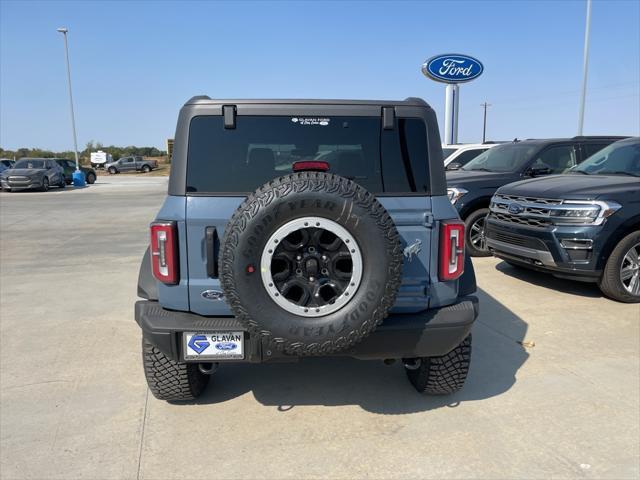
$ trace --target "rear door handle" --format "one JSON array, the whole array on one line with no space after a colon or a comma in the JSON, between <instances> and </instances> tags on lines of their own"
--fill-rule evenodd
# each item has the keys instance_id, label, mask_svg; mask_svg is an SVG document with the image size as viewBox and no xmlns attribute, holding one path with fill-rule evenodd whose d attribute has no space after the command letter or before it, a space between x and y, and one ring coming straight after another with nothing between
<instances>
[{"instance_id":1,"label":"rear door handle","mask_svg":"<svg viewBox=\"0 0 640 480\"><path fill-rule=\"evenodd\" d=\"M205 232L206 260L206 264L207 276L211 278L218 278L218 270L219 240L216 227L206 227Z\"/></svg>"}]
</instances>

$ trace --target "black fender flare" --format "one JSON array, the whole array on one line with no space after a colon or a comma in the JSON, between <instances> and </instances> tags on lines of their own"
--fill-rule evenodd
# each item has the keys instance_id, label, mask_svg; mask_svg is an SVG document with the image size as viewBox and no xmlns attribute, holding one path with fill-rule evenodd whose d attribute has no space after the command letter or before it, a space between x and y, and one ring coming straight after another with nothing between
<instances>
[{"instance_id":1,"label":"black fender flare","mask_svg":"<svg viewBox=\"0 0 640 480\"><path fill-rule=\"evenodd\" d=\"M150 248L147 247L140 266L138 278L137 295L143 299L158 301L158 291L156 279L153 276L150 255Z\"/></svg>"},{"instance_id":2,"label":"black fender flare","mask_svg":"<svg viewBox=\"0 0 640 480\"><path fill-rule=\"evenodd\" d=\"M475 272L472 262L471 256L465 253L465 258L464 271L459 281L458 293L459 297L470 295L476 292L477 288Z\"/></svg>"}]
</instances>

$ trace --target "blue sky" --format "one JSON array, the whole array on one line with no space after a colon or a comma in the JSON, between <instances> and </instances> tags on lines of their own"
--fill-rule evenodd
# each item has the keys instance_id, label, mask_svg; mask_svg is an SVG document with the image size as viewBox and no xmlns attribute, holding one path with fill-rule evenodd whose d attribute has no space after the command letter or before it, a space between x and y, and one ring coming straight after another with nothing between
<instances>
[{"instance_id":1,"label":"blue sky","mask_svg":"<svg viewBox=\"0 0 640 480\"><path fill-rule=\"evenodd\" d=\"M164 146L165 138L173 136L178 109L190 97L199 93L221 98L357 98L398 99L420 95L433 106L443 129L444 86L425 78L420 71L421 62L434 54L454 52L475 56L485 64L484 76L461 87L459 141L479 142L482 132L482 101L491 102L488 118L488 138L501 139L576 135L586 6L584 1L351 2L238 2L232 3L151 1L129 2L37 2L1 0L0 5L0 144L3 148L38 147L59 150L72 148L62 38L55 28L68 26L79 145L94 140L107 144ZM640 134L640 0L593 1L590 69L584 134Z\"/></svg>"}]
</instances>

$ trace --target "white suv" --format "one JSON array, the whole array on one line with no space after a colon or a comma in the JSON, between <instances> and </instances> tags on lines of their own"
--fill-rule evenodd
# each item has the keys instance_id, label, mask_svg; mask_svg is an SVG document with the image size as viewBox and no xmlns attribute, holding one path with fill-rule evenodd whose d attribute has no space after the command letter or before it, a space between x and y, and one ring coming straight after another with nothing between
<instances>
[{"instance_id":1,"label":"white suv","mask_svg":"<svg viewBox=\"0 0 640 480\"><path fill-rule=\"evenodd\" d=\"M482 143L480 144L458 144L442 145L444 164L447 169L458 169L485 151L497 145L497 143Z\"/></svg>"}]
</instances>

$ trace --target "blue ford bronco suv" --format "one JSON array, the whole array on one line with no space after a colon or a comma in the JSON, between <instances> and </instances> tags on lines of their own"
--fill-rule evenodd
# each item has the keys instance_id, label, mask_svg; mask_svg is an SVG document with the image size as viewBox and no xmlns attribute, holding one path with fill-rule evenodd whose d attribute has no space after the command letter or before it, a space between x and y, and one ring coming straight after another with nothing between
<instances>
[{"instance_id":1,"label":"blue ford bronco suv","mask_svg":"<svg viewBox=\"0 0 640 480\"><path fill-rule=\"evenodd\" d=\"M421 99L411 98L401 101L292 100L216 100L198 95L187 102L179 113L167 196L151 228L151 240L140 269L135 317L141 328L143 363L148 384L155 397L169 401L192 400L204 391L210 375L223 363L244 362L295 361L308 356L348 356L360 359L402 360L411 383L420 393L447 394L462 388L470 365L472 325L478 313L474 270L464 251L464 225L448 199L440 139L434 111Z\"/></svg>"}]
</instances>

